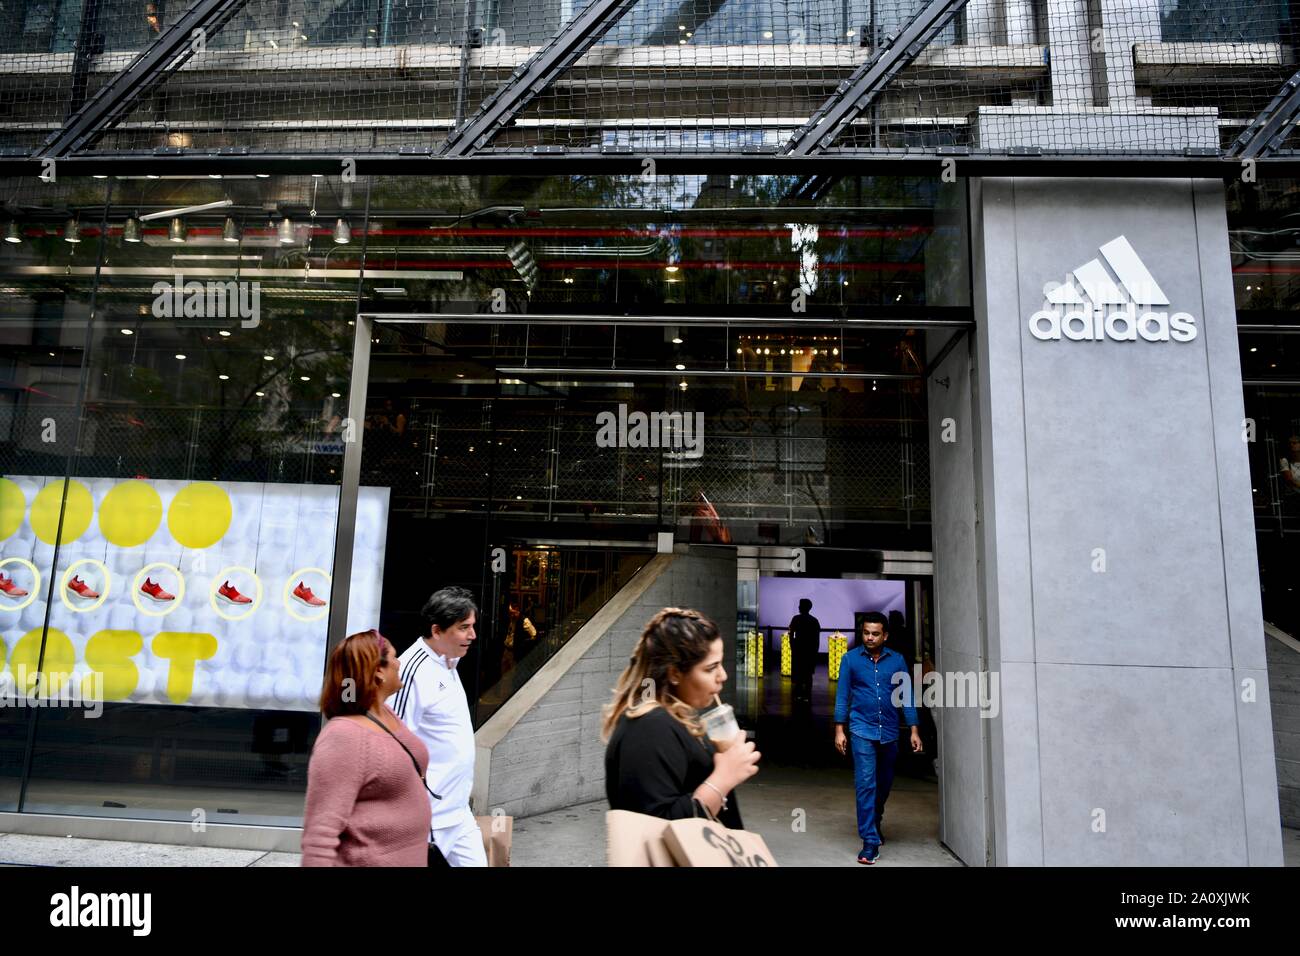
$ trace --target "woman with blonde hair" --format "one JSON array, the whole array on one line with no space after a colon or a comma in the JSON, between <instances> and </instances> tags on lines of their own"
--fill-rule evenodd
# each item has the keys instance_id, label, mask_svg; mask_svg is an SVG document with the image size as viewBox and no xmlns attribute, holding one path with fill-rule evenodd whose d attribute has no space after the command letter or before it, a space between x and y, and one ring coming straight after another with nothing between
<instances>
[{"instance_id":1,"label":"woman with blonde hair","mask_svg":"<svg viewBox=\"0 0 1300 956\"><path fill-rule=\"evenodd\" d=\"M424 779L429 757L426 747L383 702L402 687L395 648L376 630L349 635L334 650L329 658L321 699L321 710L328 721L316 740L310 757L301 846L303 866L427 866L431 809Z\"/></svg>"},{"instance_id":2,"label":"woman with blonde hair","mask_svg":"<svg viewBox=\"0 0 1300 956\"><path fill-rule=\"evenodd\" d=\"M602 735L606 742L606 790L611 809L632 811L668 819L679 819L711 813L728 828L743 829L733 790L756 773L760 754L741 732L734 740L716 747L706 736L698 713L712 705L728 677L722 665L723 642L714 623L697 611L665 607L646 626L626 669L621 674L611 704L605 708Z\"/></svg>"}]
</instances>

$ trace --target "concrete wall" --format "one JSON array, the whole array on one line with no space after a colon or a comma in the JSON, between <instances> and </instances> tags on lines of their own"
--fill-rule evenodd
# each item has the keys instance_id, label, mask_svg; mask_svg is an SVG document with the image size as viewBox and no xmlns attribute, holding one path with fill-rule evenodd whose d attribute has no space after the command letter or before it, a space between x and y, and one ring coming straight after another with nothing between
<instances>
[{"instance_id":1,"label":"concrete wall","mask_svg":"<svg viewBox=\"0 0 1300 956\"><path fill-rule=\"evenodd\" d=\"M600 738L601 712L647 621L664 606L695 608L714 620L725 640L729 660L734 660L736 605L736 549L678 545L674 554L656 556L550 661L476 733L477 753L473 807L484 816L499 808L511 816L532 815L604 797L604 745Z\"/></svg>"},{"instance_id":2,"label":"concrete wall","mask_svg":"<svg viewBox=\"0 0 1300 956\"><path fill-rule=\"evenodd\" d=\"M941 672L982 670L985 666L978 546L977 473L971 396L974 388L970 338L964 335L928 379L928 405L931 422L930 439L934 584L937 597L935 618L936 666ZM987 803L991 798L986 762L988 722L981 719L977 709L933 709L939 736L940 840L969 866L988 863ZM943 342L931 335L931 353L937 352Z\"/></svg>"},{"instance_id":3,"label":"concrete wall","mask_svg":"<svg viewBox=\"0 0 1300 956\"><path fill-rule=\"evenodd\" d=\"M1268 691L1272 714L1280 809L1282 824L1288 827L1300 828L1300 641L1273 629L1268 629L1269 636L1266 647L1269 681Z\"/></svg>"},{"instance_id":4,"label":"concrete wall","mask_svg":"<svg viewBox=\"0 0 1300 956\"><path fill-rule=\"evenodd\" d=\"M983 179L972 183L977 442L982 596L990 664L1000 670L1002 697L992 756L996 861L1015 865L1279 865L1281 842L1247 458L1241 435L1243 408L1222 183L1197 181ZM1044 283L1060 283L1117 235L1125 235L1171 301L1166 310L1192 313L1199 333L1191 342L1041 341L1029 333L1028 316L1045 306ZM1263 688L1257 700L1239 692L1248 680ZM936 526L936 551L946 547Z\"/></svg>"}]
</instances>

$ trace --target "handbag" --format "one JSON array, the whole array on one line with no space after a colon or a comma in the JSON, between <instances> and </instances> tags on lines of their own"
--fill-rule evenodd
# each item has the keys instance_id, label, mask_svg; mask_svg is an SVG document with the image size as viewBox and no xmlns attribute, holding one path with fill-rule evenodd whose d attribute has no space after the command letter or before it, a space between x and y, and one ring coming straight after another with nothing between
<instances>
[{"instance_id":1,"label":"handbag","mask_svg":"<svg viewBox=\"0 0 1300 956\"><path fill-rule=\"evenodd\" d=\"M684 867L719 866L777 866L762 837L752 832L727 828L700 801L694 800L693 809L703 809L705 816L674 820L623 810L607 810L607 865L611 867L645 866Z\"/></svg>"},{"instance_id":2,"label":"handbag","mask_svg":"<svg viewBox=\"0 0 1300 956\"><path fill-rule=\"evenodd\" d=\"M760 835L749 831L726 828L716 821L691 818L669 822L663 833L663 841L677 866L702 867L774 867L778 865Z\"/></svg>"}]
</instances>

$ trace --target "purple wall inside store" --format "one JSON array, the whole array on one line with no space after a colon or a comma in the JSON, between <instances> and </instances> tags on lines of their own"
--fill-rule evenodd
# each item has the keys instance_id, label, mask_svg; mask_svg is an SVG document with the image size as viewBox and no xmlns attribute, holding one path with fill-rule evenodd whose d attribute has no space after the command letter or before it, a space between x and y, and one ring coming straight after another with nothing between
<instances>
[{"instance_id":1,"label":"purple wall inside store","mask_svg":"<svg viewBox=\"0 0 1300 956\"><path fill-rule=\"evenodd\" d=\"M774 628L773 647L798 611L799 600L807 596L813 603L811 614L818 619L823 629L836 629L850 637L850 647L855 621L855 612L877 610L887 615L894 610L906 615L905 582L873 579L827 579L784 577L763 577L759 579L758 598L758 626ZM821 651L826 651L828 632L822 636Z\"/></svg>"}]
</instances>

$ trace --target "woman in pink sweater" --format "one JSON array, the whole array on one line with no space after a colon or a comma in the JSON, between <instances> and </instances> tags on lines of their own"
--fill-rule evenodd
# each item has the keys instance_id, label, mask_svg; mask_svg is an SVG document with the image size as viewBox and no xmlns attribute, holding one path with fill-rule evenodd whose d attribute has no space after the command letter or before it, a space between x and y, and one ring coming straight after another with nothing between
<instances>
[{"instance_id":1,"label":"woman in pink sweater","mask_svg":"<svg viewBox=\"0 0 1300 956\"><path fill-rule=\"evenodd\" d=\"M317 739L310 757L301 849L303 866L426 866L431 811L424 778L429 757L425 747L383 702L401 687L396 651L376 630L349 635L331 654L322 692L321 708L328 721Z\"/></svg>"}]
</instances>

